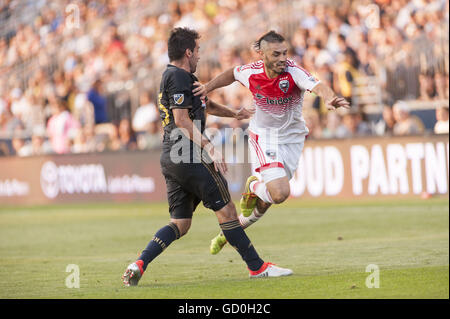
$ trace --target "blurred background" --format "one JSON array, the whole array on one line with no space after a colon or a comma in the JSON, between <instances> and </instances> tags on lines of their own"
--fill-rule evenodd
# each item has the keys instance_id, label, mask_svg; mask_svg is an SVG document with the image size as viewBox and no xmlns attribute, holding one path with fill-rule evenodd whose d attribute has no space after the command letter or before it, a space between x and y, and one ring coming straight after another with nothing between
<instances>
[{"instance_id":1,"label":"blurred background","mask_svg":"<svg viewBox=\"0 0 450 319\"><path fill-rule=\"evenodd\" d=\"M240 298L358 298L449 299L449 0L179 0L0 0L0 298L129 298L168 299L216 298L225 300ZM351 110L328 112L319 98L313 94L305 94L303 114L310 131L298 167L290 183L291 199L272 208L264 220L248 230L253 243L267 256L301 274L278 282L263 281L250 285L243 275L242 264L231 247L223 249L220 256L207 258L209 241L220 230L210 210L198 205L189 237L170 247L170 251L154 264L139 290L122 289L121 274L154 232L167 222L168 212L166 182L159 167L162 131L157 100L161 76L168 62L167 41L171 28L181 26L193 27L201 34L199 66L196 75L204 84L226 68L259 60L251 44L271 28L284 35L290 48L288 56L351 102ZM248 175L255 175L249 162L241 161L248 149L244 132L249 122L207 116L210 138L216 146L223 146L229 169L225 177L232 198L238 206ZM208 97L232 108L253 105L249 90L236 83L211 93ZM78 277L81 289L69 289L68 279Z\"/></svg>"},{"instance_id":2,"label":"blurred background","mask_svg":"<svg viewBox=\"0 0 450 319\"><path fill-rule=\"evenodd\" d=\"M289 56L351 102L352 108L347 112L328 112L319 98L311 93L305 96L303 114L310 130L309 139L326 139L397 135L424 135L448 133L449 79L449 0L304 1L264 0L207 0L165 1L136 0L124 1L112 0L58 1L0 0L0 156L25 156L53 154L149 150L160 148L162 132L156 98L162 72L168 62L166 41L172 27L185 26L198 30L201 35L201 57L197 74L201 82L207 82L220 72L232 66L249 63L258 59L251 44L266 31L273 29L286 36L290 49ZM235 83L230 87L213 92L209 97L233 108L252 105L252 97L243 86ZM228 127L246 128L248 122L209 116L208 126L223 130ZM228 143L224 134L215 144Z\"/></svg>"}]
</instances>

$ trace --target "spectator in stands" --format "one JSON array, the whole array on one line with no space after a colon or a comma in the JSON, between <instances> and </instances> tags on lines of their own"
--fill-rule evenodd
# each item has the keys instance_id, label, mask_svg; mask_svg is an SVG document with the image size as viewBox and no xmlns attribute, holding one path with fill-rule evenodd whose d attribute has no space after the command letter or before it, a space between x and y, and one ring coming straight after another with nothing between
<instances>
[{"instance_id":1,"label":"spectator in stands","mask_svg":"<svg viewBox=\"0 0 450 319\"><path fill-rule=\"evenodd\" d=\"M360 75L357 69L357 61L350 48L343 53L338 55L338 63L336 67L335 76L335 86L339 91L340 94L344 97L351 103L352 99L352 87L356 78Z\"/></svg>"},{"instance_id":2,"label":"spectator in stands","mask_svg":"<svg viewBox=\"0 0 450 319\"><path fill-rule=\"evenodd\" d=\"M440 71L442 72L436 72L434 78L436 90L436 99L443 100L448 100L449 98L449 89L448 85L449 77L447 73L447 76L444 72Z\"/></svg>"},{"instance_id":3,"label":"spectator in stands","mask_svg":"<svg viewBox=\"0 0 450 319\"><path fill-rule=\"evenodd\" d=\"M72 113L75 119L79 122L82 127L95 127L95 116L94 107L92 103L87 99L87 94L82 92L78 92L74 98L73 109Z\"/></svg>"},{"instance_id":4,"label":"spectator in stands","mask_svg":"<svg viewBox=\"0 0 450 319\"><path fill-rule=\"evenodd\" d=\"M107 111L106 99L102 93L103 89L102 82L99 78L94 83L89 91L88 90L87 96L88 100L93 104L94 108L94 112L95 124L100 124L109 122Z\"/></svg>"},{"instance_id":5,"label":"spectator in stands","mask_svg":"<svg viewBox=\"0 0 450 319\"><path fill-rule=\"evenodd\" d=\"M360 110L356 112L357 130L357 136L367 136L372 135L372 131L368 123L368 122L363 119L363 112Z\"/></svg>"},{"instance_id":6,"label":"spectator in stands","mask_svg":"<svg viewBox=\"0 0 450 319\"><path fill-rule=\"evenodd\" d=\"M140 99L140 106L137 108L132 121L132 127L135 132L144 132L149 130L150 126L154 126L153 123L159 120L159 112L154 102L155 100L153 94L145 92L146 93L141 94Z\"/></svg>"},{"instance_id":7,"label":"spectator in stands","mask_svg":"<svg viewBox=\"0 0 450 319\"><path fill-rule=\"evenodd\" d=\"M329 113L327 107L322 98L316 95L312 94L307 94L303 96L305 105L312 104L312 107L318 110L321 116L326 116L327 113ZM317 78L323 83L333 89L333 80L334 74L332 69L330 65L326 63L321 66L321 67L317 69Z\"/></svg>"},{"instance_id":8,"label":"spectator in stands","mask_svg":"<svg viewBox=\"0 0 450 319\"><path fill-rule=\"evenodd\" d=\"M395 119L394 116L392 107L388 105L383 106L382 119L375 124L375 126L374 130L377 135L382 136L389 136L394 134Z\"/></svg>"},{"instance_id":9,"label":"spectator in stands","mask_svg":"<svg viewBox=\"0 0 450 319\"><path fill-rule=\"evenodd\" d=\"M22 134L15 134L12 139L12 145L14 153L13 154L21 157L25 156L29 156L30 154L27 152L28 150L26 146L26 141Z\"/></svg>"},{"instance_id":10,"label":"spectator in stands","mask_svg":"<svg viewBox=\"0 0 450 319\"><path fill-rule=\"evenodd\" d=\"M368 76L372 76L376 75L376 63L374 63L374 58L373 53L370 52L369 47L366 43L363 43L357 53L358 55L358 59L360 63L359 66L359 71L363 74Z\"/></svg>"},{"instance_id":11,"label":"spectator in stands","mask_svg":"<svg viewBox=\"0 0 450 319\"><path fill-rule=\"evenodd\" d=\"M339 113L337 112L328 112L326 116L326 122L325 120L326 126L325 124L322 130L322 138L336 138L338 137L338 133L337 133L339 128L342 124L342 119Z\"/></svg>"},{"instance_id":12,"label":"spectator in stands","mask_svg":"<svg viewBox=\"0 0 450 319\"><path fill-rule=\"evenodd\" d=\"M37 126L33 128L33 133L30 141L26 142L24 146L20 150L19 156L30 156L43 155L52 153L52 148L49 142L45 138L45 126Z\"/></svg>"},{"instance_id":13,"label":"spectator in stands","mask_svg":"<svg viewBox=\"0 0 450 319\"><path fill-rule=\"evenodd\" d=\"M421 73L419 76L420 90L420 94L419 99L422 100L429 100L433 99L436 95L436 90L435 86L434 75L430 72L424 72L426 73Z\"/></svg>"},{"instance_id":14,"label":"spectator in stands","mask_svg":"<svg viewBox=\"0 0 450 319\"><path fill-rule=\"evenodd\" d=\"M343 115L342 125L337 128L336 133L336 137L341 138L347 138L363 136L367 136L371 134L370 128L366 122L362 120L361 112L353 109Z\"/></svg>"},{"instance_id":15,"label":"spectator in stands","mask_svg":"<svg viewBox=\"0 0 450 319\"><path fill-rule=\"evenodd\" d=\"M434 133L437 134L448 134L449 132L449 107L447 106L441 106L437 108L436 109L436 117L437 121L434 127Z\"/></svg>"},{"instance_id":16,"label":"spectator in stands","mask_svg":"<svg viewBox=\"0 0 450 319\"><path fill-rule=\"evenodd\" d=\"M119 136L121 144L121 149L130 151L132 150L136 150L137 148L137 144L136 135L134 131L131 126L130 120L127 118L125 118L120 121L119 126Z\"/></svg>"},{"instance_id":17,"label":"spectator in stands","mask_svg":"<svg viewBox=\"0 0 450 319\"><path fill-rule=\"evenodd\" d=\"M83 133L86 140L85 144L87 148L87 152L102 152L106 150L106 147L108 139L108 135L106 134L96 134L96 129L92 126L86 126L82 128L84 132Z\"/></svg>"},{"instance_id":18,"label":"spectator in stands","mask_svg":"<svg viewBox=\"0 0 450 319\"><path fill-rule=\"evenodd\" d=\"M1 141L0 139L0 156L4 156L11 155L10 152L8 145L9 144L5 141Z\"/></svg>"},{"instance_id":19,"label":"spectator in stands","mask_svg":"<svg viewBox=\"0 0 450 319\"><path fill-rule=\"evenodd\" d=\"M0 134L7 137L8 136L12 136L13 133L18 127L23 125L21 121L16 117L12 114L8 107L3 107L5 108L0 109Z\"/></svg>"},{"instance_id":20,"label":"spectator in stands","mask_svg":"<svg viewBox=\"0 0 450 319\"><path fill-rule=\"evenodd\" d=\"M320 119L319 112L317 109L313 108L309 108L303 112L303 116L306 123L306 125L309 131L308 136L308 138L317 139L321 138L322 136L322 131Z\"/></svg>"},{"instance_id":21,"label":"spectator in stands","mask_svg":"<svg viewBox=\"0 0 450 319\"><path fill-rule=\"evenodd\" d=\"M69 153L71 148L71 140L74 138L78 128L79 128L79 124L76 120L71 114L68 110L67 103L63 100L61 98L57 98L51 105L52 115L47 124L47 133L49 137L53 150L58 154Z\"/></svg>"},{"instance_id":22,"label":"spectator in stands","mask_svg":"<svg viewBox=\"0 0 450 319\"><path fill-rule=\"evenodd\" d=\"M71 146L71 152L74 153L85 153L89 152L89 149L85 132L83 128L79 128L81 129L78 129L75 135L75 137Z\"/></svg>"},{"instance_id":23,"label":"spectator in stands","mask_svg":"<svg viewBox=\"0 0 450 319\"><path fill-rule=\"evenodd\" d=\"M12 140L11 142L13 154L12 155L24 156L28 156L26 148L27 141L25 129L23 123L20 123L14 130L12 133Z\"/></svg>"},{"instance_id":24,"label":"spectator in stands","mask_svg":"<svg viewBox=\"0 0 450 319\"><path fill-rule=\"evenodd\" d=\"M111 151L136 150L137 148L137 141L135 132L132 130L130 120L127 118L125 118L120 121L119 125L112 124L108 129L108 133L109 139L107 143L106 148Z\"/></svg>"},{"instance_id":25,"label":"spectator in stands","mask_svg":"<svg viewBox=\"0 0 450 319\"><path fill-rule=\"evenodd\" d=\"M43 155L50 154L53 152L52 147L49 141L47 139L46 141L45 132L45 127L41 126L38 126L34 128L33 133L31 140L31 155L35 156L39 155Z\"/></svg>"},{"instance_id":26,"label":"spectator in stands","mask_svg":"<svg viewBox=\"0 0 450 319\"><path fill-rule=\"evenodd\" d=\"M7 106L7 104L5 100L0 96L0 114L4 111L6 110Z\"/></svg>"},{"instance_id":27,"label":"spectator in stands","mask_svg":"<svg viewBox=\"0 0 450 319\"><path fill-rule=\"evenodd\" d=\"M43 107L43 98L38 95L42 94L34 87L31 87L26 90L26 94L28 101L30 104L30 111L26 119L23 121L28 132L34 132L34 129L40 130L43 127L45 127L46 120L46 116Z\"/></svg>"},{"instance_id":28,"label":"spectator in stands","mask_svg":"<svg viewBox=\"0 0 450 319\"><path fill-rule=\"evenodd\" d=\"M14 116L21 120L21 122L25 124L28 118L30 118L31 110L31 106L29 102L29 100L25 95L20 88L14 88L11 92L11 111Z\"/></svg>"},{"instance_id":29,"label":"spectator in stands","mask_svg":"<svg viewBox=\"0 0 450 319\"><path fill-rule=\"evenodd\" d=\"M23 6L0 4L8 14L0 16L0 25L10 32L0 39L0 129L11 133L22 119L27 129L44 124L51 115L52 96L59 96L66 100L70 111L83 127L101 123L116 122L125 117L130 117L131 103L135 101L134 90L119 90L129 85L146 83L150 88L159 85L159 69L168 63L166 33L175 25L184 24L202 30L209 54L199 66L197 75L202 82L213 78L216 72L226 69L228 65L245 64L254 60L249 45L258 35L275 25L288 30L293 54L298 58L297 62L324 82L324 74L333 74L331 83L334 90L350 100L353 80L360 75L376 75L382 87L394 100L418 98L429 101L433 99L448 100L449 77L445 70L447 55L443 47L448 45L448 0L391 1L377 0L373 4L380 7L380 28L370 28L366 14L354 1L344 1L338 6L305 2L300 10L290 10L296 14L286 14L285 9L294 9L293 2L273 0L219 1L194 0L183 4L172 1L166 6L150 0L139 0L139 6L131 6L127 1L78 1L81 28L69 29L64 22L64 8L70 0L52 1L52 6L44 5L49 1L25 1ZM305 111L314 104L327 124L322 131L322 137L333 135L337 121L329 120L321 102L306 94L304 104ZM8 21L17 16L16 8L24 7L33 17L32 21L16 27ZM140 130L140 119L149 124L144 137L157 141L154 124L140 115L133 116L133 128ZM230 106L242 88L234 86L224 91L222 104ZM87 138L99 152L106 147L101 136ZM89 103L83 104L79 92L89 92ZM422 74L419 85L419 70L434 71L434 76ZM229 41L233 44L230 50L220 49L220 45ZM335 66L341 55L345 58L338 63L339 68L325 70L328 65ZM252 22L261 17L269 17L256 26ZM106 85L113 89L106 94L101 87ZM220 119L220 125L228 125L227 119ZM248 30L238 35L232 30ZM13 105L11 115L11 96ZM92 118L89 114L92 107Z\"/></svg>"},{"instance_id":30,"label":"spectator in stands","mask_svg":"<svg viewBox=\"0 0 450 319\"><path fill-rule=\"evenodd\" d=\"M424 133L424 125L420 119L416 116L410 114L410 108L408 104L404 101L400 101L393 105L393 110L394 118L396 122L393 129L394 135L415 135Z\"/></svg>"},{"instance_id":31,"label":"spectator in stands","mask_svg":"<svg viewBox=\"0 0 450 319\"><path fill-rule=\"evenodd\" d=\"M147 131L143 132L141 132L137 136L137 145L139 150L149 150L157 148L161 145L161 138L162 140L161 134L159 129L160 127L158 120L153 122L149 123Z\"/></svg>"},{"instance_id":32,"label":"spectator in stands","mask_svg":"<svg viewBox=\"0 0 450 319\"><path fill-rule=\"evenodd\" d=\"M123 149L122 146L119 136L119 130L117 125L113 124L112 123L108 130L108 138L105 144L105 149L109 151L118 151Z\"/></svg>"}]
</instances>

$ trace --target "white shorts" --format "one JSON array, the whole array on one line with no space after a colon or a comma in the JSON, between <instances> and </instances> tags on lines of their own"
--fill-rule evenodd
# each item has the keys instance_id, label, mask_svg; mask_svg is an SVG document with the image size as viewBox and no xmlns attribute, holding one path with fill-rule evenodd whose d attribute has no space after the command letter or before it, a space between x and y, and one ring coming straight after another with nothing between
<instances>
[{"instance_id":1,"label":"white shorts","mask_svg":"<svg viewBox=\"0 0 450 319\"><path fill-rule=\"evenodd\" d=\"M249 132L249 147L250 159L252 163L252 169L253 175L261 177L262 181L267 182L287 176L289 180L293 177L299 163L301 154L304 146L304 139L298 143L280 144L274 143L270 143L256 134Z\"/></svg>"}]
</instances>

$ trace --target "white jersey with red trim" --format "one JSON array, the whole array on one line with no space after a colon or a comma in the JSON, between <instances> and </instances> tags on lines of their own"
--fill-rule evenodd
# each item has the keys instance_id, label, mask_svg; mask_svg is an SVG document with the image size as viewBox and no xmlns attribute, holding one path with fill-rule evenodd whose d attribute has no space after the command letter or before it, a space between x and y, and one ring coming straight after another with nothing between
<instances>
[{"instance_id":1,"label":"white jersey with red trim","mask_svg":"<svg viewBox=\"0 0 450 319\"><path fill-rule=\"evenodd\" d=\"M250 121L249 130L261 136L267 136L267 131L271 129L271 139L275 139L279 143L298 143L303 141L305 136L309 133L302 115L303 98L305 91L310 91L320 82L316 79L307 71L297 65L291 60L287 60L286 70L275 78L271 79L266 76L264 62L261 60L250 64L234 67L234 78L250 90L253 95L256 112Z\"/></svg>"}]
</instances>

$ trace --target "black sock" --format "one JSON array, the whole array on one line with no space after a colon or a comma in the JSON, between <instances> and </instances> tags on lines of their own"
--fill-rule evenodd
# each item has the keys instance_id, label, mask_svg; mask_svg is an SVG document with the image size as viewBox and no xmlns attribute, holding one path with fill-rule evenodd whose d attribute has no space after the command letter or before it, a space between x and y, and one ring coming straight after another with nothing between
<instances>
[{"instance_id":1,"label":"black sock","mask_svg":"<svg viewBox=\"0 0 450 319\"><path fill-rule=\"evenodd\" d=\"M174 223L170 223L158 230L152 239L148 244L146 248L143 250L141 255L138 259L143 260L143 266L144 272L149 263L160 254L163 250L169 246L172 242L180 237L178 227Z\"/></svg>"},{"instance_id":2,"label":"black sock","mask_svg":"<svg viewBox=\"0 0 450 319\"><path fill-rule=\"evenodd\" d=\"M250 240L247 236L245 232L242 228L238 219L233 221L227 222L220 224L223 233L228 242L236 249L246 263L249 269L253 271L260 269L264 262L258 255Z\"/></svg>"}]
</instances>

